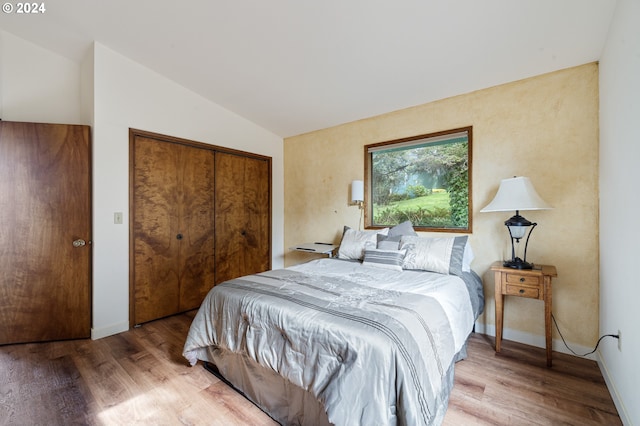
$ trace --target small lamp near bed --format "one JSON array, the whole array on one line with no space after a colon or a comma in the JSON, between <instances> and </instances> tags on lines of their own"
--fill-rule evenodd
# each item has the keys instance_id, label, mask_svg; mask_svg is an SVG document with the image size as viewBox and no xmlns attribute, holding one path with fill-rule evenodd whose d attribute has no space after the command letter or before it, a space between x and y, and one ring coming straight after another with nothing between
<instances>
[{"instance_id":1,"label":"small lamp near bed","mask_svg":"<svg viewBox=\"0 0 640 426\"><path fill-rule=\"evenodd\" d=\"M364 182L361 180L353 180L351 184L351 199L352 205L358 205L360 212L360 217L358 226L358 230L360 230L362 220L364 211Z\"/></svg>"},{"instance_id":2,"label":"small lamp near bed","mask_svg":"<svg viewBox=\"0 0 640 426\"><path fill-rule=\"evenodd\" d=\"M351 200L353 205L358 205L360 209L364 209L364 182L360 180L354 180L351 184Z\"/></svg>"},{"instance_id":3,"label":"small lamp near bed","mask_svg":"<svg viewBox=\"0 0 640 426\"><path fill-rule=\"evenodd\" d=\"M537 193L528 177L514 177L507 179L503 179L500 184L498 191L494 198L481 212L494 212L511 211L515 210L515 215L508 219L505 223L511 239L511 260L505 260L503 264L506 267L510 267L516 269L533 269L533 264L526 261L526 257L528 244L531 233L537 224L529 221L519 214L520 211L529 210L545 210L552 209ZM516 256L516 245L525 235L528 227L530 227L525 243L523 255L522 259Z\"/></svg>"}]
</instances>

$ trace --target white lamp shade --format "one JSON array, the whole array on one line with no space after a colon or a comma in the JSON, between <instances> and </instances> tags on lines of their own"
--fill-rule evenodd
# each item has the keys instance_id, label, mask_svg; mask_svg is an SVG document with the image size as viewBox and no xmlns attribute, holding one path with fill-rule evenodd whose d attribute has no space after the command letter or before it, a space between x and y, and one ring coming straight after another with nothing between
<instances>
[{"instance_id":1,"label":"white lamp shade","mask_svg":"<svg viewBox=\"0 0 640 426\"><path fill-rule=\"evenodd\" d=\"M354 180L351 184L351 199L353 203L364 201L364 182L360 180Z\"/></svg>"},{"instance_id":2,"label":"white lamp shade","mask_svg":"<svg viewBox=\"0 0 640 426\"><path fill-rule=\"evenodd\" d=\"M480 211L485 212L513 211L518 210L522 211L527 210L541 210L552 209L538 194L534 188L528 177L513 177L515 178L503 179L501 182L497 193L492 201Z\"/></svg>"}]
</instances>

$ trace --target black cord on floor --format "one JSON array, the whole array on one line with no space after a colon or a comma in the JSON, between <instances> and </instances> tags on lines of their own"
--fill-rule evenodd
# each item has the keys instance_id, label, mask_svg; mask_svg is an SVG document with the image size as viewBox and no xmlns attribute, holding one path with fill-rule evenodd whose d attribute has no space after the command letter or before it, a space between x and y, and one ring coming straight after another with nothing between
<instances>
[{"instance_id":1,"label":"black cord on floor","mask_svg":"<svg viewBox=\"0 0 640 426\"><path fill-rule=\"evenodd\" d=\"M571 349L568 345L559 329L557 322L555 318L552 313L552 318L556 328L564 344L567 348L572 353L577 356L584 357L593 353L597 350L598 347L601 340L606 337L610 337L619 338L619 336L618 335L608 334L601 336L598 340L595 347L592 351L582 355L578 354Z\"/></svg>"}]
</instances>

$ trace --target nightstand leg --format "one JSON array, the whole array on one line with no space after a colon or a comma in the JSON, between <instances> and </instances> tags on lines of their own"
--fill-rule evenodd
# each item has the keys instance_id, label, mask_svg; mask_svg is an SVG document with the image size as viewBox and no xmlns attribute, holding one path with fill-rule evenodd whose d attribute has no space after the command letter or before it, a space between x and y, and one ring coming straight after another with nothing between
<instances>
[{"instance_id":1,"label":"nightstand leg","mask_svg":"<svg viewBox=\"0 0 640 426\"><path fill-rule=\"evenodd\" d=\"M544 286L545 324L546 355L547 359L547 367L552 367L552 316L552 298L551 277L545 275L544 280Z\"/></svg>"},{"instance_id":2,"label":"nightstand leg","mask_svg":"<svg viewBox=\"0 0 640 426\"><path fill-rule=\"evenodd\" d=\"M495 343L495 348L496 352L500 352L501 346L502 335L503 327L503 318L504 296L502 293L502 284L501 280L502 274L496 271L495 276L495 326L496 328L495 332L496 336Z\"/></svg>"}]
</instances>

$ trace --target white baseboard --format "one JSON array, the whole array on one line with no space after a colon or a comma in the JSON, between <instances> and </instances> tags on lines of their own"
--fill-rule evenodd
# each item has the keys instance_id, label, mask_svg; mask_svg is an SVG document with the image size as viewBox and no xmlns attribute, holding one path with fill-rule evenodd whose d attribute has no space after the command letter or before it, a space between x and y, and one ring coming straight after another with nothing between
<instances>
[{"instance_id":1,"label":"white baseboard","mask_svg":"<svg viewBox=\"0 0 640 426\"><path fill-rule=\"evenodd\" d=\"M503 339L517 342L540 348L546 348L545 335L537 335L507 328L503 328ZM573 351L577 353L580 357L592 360L597 361L595 353L584 356L581 355L592 351L593 349L569 342L567 343ZM562 340L558 339L552 339L552 350L554 351L576 356L576 355L567 348ZM476 323L476 332L489 335L495 337L495 325L490 325L486 326L480 323Z\"/></svg>"},{"instance_id":2,"label":"white baseboard","mask_svg":"<svg viewBox=\"0 0 640 426\"><path fill-rule=\"evenodd\" d=\"M129 330L129 325L128 321L120 323L114 324L107 327L103 327L98 329L94 328L91 329L91 339L95 340L99 339L113 335Z\"/></svg>"},{"instance_id":3,"label":"white baseboard","mask_svg":"<svg viewBox=\"0 0 640 426\"><path fill-rule=\"evenodd\" d=\"M613 381L600 352L598 351L597 362L606 384L610 394L613 400L623 425L632 425L631 420L616 388Z\"/></svg>"}]
</instances>

